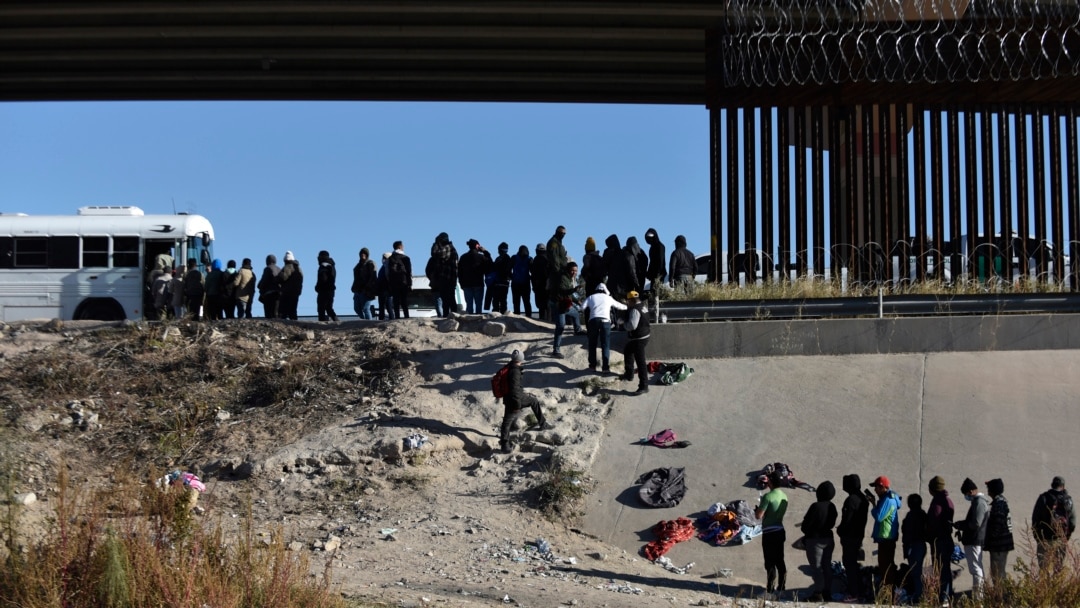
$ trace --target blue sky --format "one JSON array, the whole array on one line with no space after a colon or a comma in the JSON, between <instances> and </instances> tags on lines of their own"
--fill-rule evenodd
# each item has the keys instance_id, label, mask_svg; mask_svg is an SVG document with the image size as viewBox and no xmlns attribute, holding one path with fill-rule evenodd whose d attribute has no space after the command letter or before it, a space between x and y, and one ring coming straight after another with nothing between
<instances>
[{"instance_id":1,"label":"blue sky","mask_svg":"<svg viewBox=\"0 0 1080 608\"><path fill-rule=\"evenodd\" d=\"M494 252L502 240L515 249L547 241L558 224L567 226L566 248L579 261L588 235L596 238L600 250L607 235L634 236L644 245L644 231L653 226L671 251L676 234L685 234L690 249L699 254L709 251L709 111L698 106L325 102L0 103L0 212L71 214L84 205L137 205L148 213L193 212L208 217L216 229L216 256L224 260L251 257L257 270L268 253L294 252L308 276L299 314L314 315L314 262L319 249L328 249L339 267L337 313L351 315L350 272L361 246L370 248L374 259L401 239L416 268L423 270L435 235L446 230L461 253L472 237Z\"/></svg>"}]
</instances>

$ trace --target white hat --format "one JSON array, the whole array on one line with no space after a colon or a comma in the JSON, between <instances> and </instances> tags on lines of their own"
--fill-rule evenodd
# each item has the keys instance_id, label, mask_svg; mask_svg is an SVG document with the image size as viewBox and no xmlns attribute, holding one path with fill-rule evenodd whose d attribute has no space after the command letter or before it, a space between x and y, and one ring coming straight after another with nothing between
<instances>
[{"instance_id":1,"label":"white hat","mask_svg":"<svg viewBox=\"0 0 1080 608\"><path fill-rule=\"evenodd\" d=\"M286 251L284 257L284 261L287 262L294 261L296 260L292 251Z\"/></svg>"},{"instance_id":2,"label":"white hat","mask_svg":"<svg viewBox=\"0 0 1080 608\"><path fill-rule=\"evenodd\" d=\"M515 350L511 354L511 360L514 362L524 362L524 356L520 350Z\"/></svg>"},{"instance_id":3,"label":"white hat","mask_svg":"<svg viewBox=\"0 0 1080 608\"><path fill-rule=\"evenodd\" d=\"M596 288L596 292L601 292L605 294L610 295L610 293L608 289L604 283L599 283Z\"/></svg>"}]
</instances>

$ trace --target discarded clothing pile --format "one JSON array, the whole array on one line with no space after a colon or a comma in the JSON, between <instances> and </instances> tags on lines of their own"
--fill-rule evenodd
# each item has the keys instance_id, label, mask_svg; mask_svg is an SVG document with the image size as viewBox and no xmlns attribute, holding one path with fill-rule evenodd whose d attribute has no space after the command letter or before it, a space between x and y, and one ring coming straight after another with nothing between
<instances>
[{"instance_id":1,"label":"discarded clothing pile","mask_svg":"<svg viewBox=\"0 0 1080 608\"><path fill-rule=\"evenodd\" d=\"M738 500L725 507L724 503L717 503L710 507L708 515L698 519L695 523L696 527L702 530L698 535L699 538L716 546L733 546L746 543L762 533L760 522L756 520L745 501Z\"/></svg>"},{"instance_id":2,"label":"discarded clothing pile","mask_svg":"<svg viewBox=\"0 0 1080 608\"><path fill-rule=\"evenodd\" d=\"M689 367L686 363L666 363L658 361L653 361L646 364L650 374L660 373L661 376L659 380L661 384L670 385L678 383L686 379L694 373L694 369Z\"/></svg>"},{"instance_id":3,"label":"discarded clothing pile","mask_svg":"<svg viewBox=\"0 0 1080 608\"><path fill-rule=\"evenodd\" d=\"M774 472L779 476L781 483L781 487L803 489L811 492L815 492L816 488L808 483L797 480L789 465L779 462L765 465L757 478L757 485L759 490L765 489L768 485L768 476Z\"/></svg>"},{"instance_id":4,"label":"discarded clothing pile","mask_svg":"<svg viewBox=\"0 0 1080 608\"><path fill-rule=\"evenodd\" d=\"M686 492L684 473L684 467L672 467L670 468L658 468L640 476L635 483L642 484L639 490L639 497L644 504L651 507L664 508L676 506L683 498Z\"/></svg>"},{"instance_id":5,"label":"discarded clothing pile","mask_svg":"<svg viewBox=\"0 0 1080 608\"><path fill-rule=\"evenodd\" d=\"M654 561L665 554L676 544L693 538L695 534L694 522L684 517L680 517L674 520L662 520L655 525L652 530L657 538L646 544L643 550L643 554L649 561Z\"/></svg>"}]
</instances>

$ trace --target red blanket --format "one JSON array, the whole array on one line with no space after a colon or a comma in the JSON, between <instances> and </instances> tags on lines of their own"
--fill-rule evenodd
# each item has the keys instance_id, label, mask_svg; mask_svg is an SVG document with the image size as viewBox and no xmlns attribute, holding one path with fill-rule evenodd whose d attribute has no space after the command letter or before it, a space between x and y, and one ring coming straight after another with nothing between
<instances>
[{"instance_id":1,"label":"red blanket","mask_svg":"<svg viewBox=\"0 0 1080 608\"><path fill-rule=\"evenodd\" d=\"M644 556L651 561L654 561L668 552L673 545L694 538L695 530L693 522L689 518L680 517L672 521L662 520L652 528L657 539L646 544L643 550Z\"/></svg>"}]
</instances>

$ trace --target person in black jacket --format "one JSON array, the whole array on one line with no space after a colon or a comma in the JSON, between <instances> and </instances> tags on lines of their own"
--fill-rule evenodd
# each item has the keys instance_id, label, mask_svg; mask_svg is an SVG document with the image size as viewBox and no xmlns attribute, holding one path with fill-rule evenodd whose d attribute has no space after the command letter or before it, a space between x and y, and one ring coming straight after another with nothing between
<instances>
[{"instance_id":1,"label":"person in black jacket","mask_svg":"<svg viewBox=\"0 0 1080 608\"><path fill-rule=\"evenodd\" d=\"M354 277L351 290L354 295L354 310L359 318L369 320L374 319L373 308L378 294L377 277L377 270L374 263L370 258L370 251L365 247L360 250L358 263L354 266L353 273Z\"/></svg>"},{"instance_id":2,"label":"person in black jacket","mask_svg":"<svg viewBox=\"0 0 1080 608\"><path fill-rule=\"evenodd\" d=\"M1031 520L1033 533L1037 544L1037 557L1040 569L1044 570L1049 569L1053 572L1059 572L1064 563L1068 542L1076 527L1076 519L1073 501L1066 490L1063 478L1056 475L1052 480L1051 489L1039 495L1033 510Z\"/></svg>"},{"instance_id":3,"label":"person in black jacket","mask_svg":"<svg viewBox=\"0 0 1080 608\"><path fill-rule=\"evenodd\" d=\"M685 235L678 235L675 239L676 250L672 252L669 264L670 276L670 284L672 288L677 288L681 287L685 289L689 288L695 281L696 269L696 260L694 254L687 248Z\"/></svg>"},{"instance_id":4,"label":"person in black jacket","mask_svg":"<svg viewBox=\"0 0 1080 608\"><path fill-rule=\"evenodd\" d=\"M864 538L869 509L869 503L862 490L860 477L856 474L847 474L842 479L842 488L848 495L841 508L841 520L837 529L842 551L842 563L847 574L846 581L847 588L845 601L854 601L862 598L866 590L863 589L860 573Z\"/></svg>"},{"instance_id":5,"label":"person in black jacket","mask_svg":"<svg viewBox=\"0 0 1080 608\"><path fill-rule=\"evenodd\" d=\"M596 292L597 286L605 281L606 270L602 256L596 250L596 243L592 236L586 238L584 258L582 258L581 273L582 280L584 281L586 294L592 294Z\"/></svg>"},{"instance_id":6,"label":"person in black jacket","mask_svg":"<svg viewBox=\"0 0 1080 608\"><path fill-rule=\"evenodd\" d=\"M281 270L278 266L276 256L269 253L266 257L266 265L257 284L257 288L259 291L259 301L264 304L264 318L278 318L279 314L279 307L280 287L277 277Z\"/></svg>"},{"instance_id":7,"label":"person in black jacket","mask_svg":"<svg viewBox=\"0 0 1080 608\"><path fill-rule=\"evenodd\" d=\"M984 546L984 550L990 554L990 571L992 584L998 585L1004 582L1006 575L1006 566L1009 552L1014 549L1014 542L1012 530L1012 521L1008 503L1004 495L1004 485L1002 479L998 478L986 482L987 492L991 498L991 502Z\"/></svg>"},{"instance_id":8,"label":"person in black jacket","mask_svg":"<svg viewBox=\"0 0 1080 608\"><path fill-rule=\"evenodd\" d=\"M922 573L927 552L926 535L927 513L922 507L923 503L921 495L912 493L907 498L908 511L901 526L902 554L909 567L906 578L901 582L909 592L912 605L919 605L923 592Z\"/></svg>"},{"instance_id":9,"label":"person in black jacket","mask_svg":"<svg viewBox=\"0 0 1080 608\"><path fill-rule=\"evenodd\" d=\"M490 289L491 297L491 311L498 313L505 314L507 310L507 301L513 264L508 253L509 247L508 243L502 241L498 248L498 254L494 260L491 267L494 278Z\"/></svg>"},{"instance_id":10,"label":"person in black jacket","mask_svg":"<svg viewBox=\"0 0 1080 608\"><path fill-rule=\"evenodd\" d=\"M436 238L431 248L430 257L425 269L425 274L429 280L429 286L436 296L439 307L437 313L444 317L449 318L457 310L456 293L459 257L457 251L446 232L441 232Z\"/></svg>"},{"instance_id":11,"label":"person in black jacket","mask_svg":"<svg viewBox=\"0 0 1080 608\"><path fill-rule=\"evenodd\" d=\"M537 426L542 429L549 428L537 397L524 392L522 380L524 360L524 355L518 350L514 350L511 355L507 379L508 383L508 389L506 394L503 398L504 408L504 414L500 430L500 448L503 453L509 453L513 450L510 441L510 429L514 422L526 407L530 409L535 417Z\"/></svg>"},{"instance_id":12,"label":"person in black jacket","mask_svg":"<svg viewBox=\"0 0 1080 608\"><path fill-rule=\"evenodd\" d=\"M330 321L337 323L338 318L333 308L336 289L336 265L327 250L321 250L317 258L319 266L317 273L315 289L317 296L317 312L320 323Z\"/></svg>"},{"instance_id":13,"label":"person in black jacket","mask_svg":"<svg viewBox=\"0 0 1080 608\"><path fill-rule=\"evenodd\" d=\"M655 229L649 228L644 236L646 244L649 244L648 263L645 278L651 282L651 290L655 291L665 282L667 275L667 271L665 265L667 261L666 256L666 247L661 241Z\"/></svg>"},{"instance_id":14,"label":"person in black jacket","mask_svg":"<svg viewBox=\"0 0 1080 608\"><path fill-rule=\"evenodd\" d=\"M468 239L467 244L468 250L458 261L458 279L463 290L466 304L466 314L482 314L484 296L485 276L489 271L493 262L491 256L476 239Z\"/></svg>"},{"instance_id":15,"label":"person in black jacket","mask_svg":"<svg viewBox=\"0 0 1080 608\"><path fill-rule=\"evenodd\" d=\"M814 586L806 600L810 602L825 602L831 600L832 573L831 560L835 544L832 531L837 519L837 510L831 501L835 495L835 489L831 481L825 481L816 487L816 501L808 509L801 524L807 561L811 569Z\"/></svg>"},{"instance_id":16,"label":"person in black jacket","mask_svg":"<svg viewBox=\"0 0 1080 608\"><path fill-rule=\"evenodd\" d=\"M627 295L628 318L625 326L628 334L623 353L624 358L625 374L621 377L626 381L633 381L636 364L638 380L638 387L633 395L640 395L648 392L648 373L645 350L650 337L650 328L648 311L640 300L638 291L629 291Z\"/></svg>"},{"instance_id":17,"label":"person in black jacket","mask_svg":"<svg viewBox=\"0 0 1080 608\"><path fill-rule=\"evenodd\" d=\"M622 298L631 288L627 274L627 268L625 264L619 237L615 234L610 234L605 241L606 247L602 255L606 277L605 284L616 298Z\"/></svg>"},{"instance_id":18,"label":"person in black jacket","mask_svg":"<svg viewBox=\"0 0 1080 608\"><path fill-rule=\"evenodd\" d=\"M547 287L548 275L548 264L546 246L542 243L537 243L530 271L530 278L539 320L551 320L550 310L548 302L548 291Z\"/></svg>"},{"instance_id":19,"label":"person in black jacket","mask_svg":"<svg viewBox=\"0 0 1080 608\"><path fill-rule=\"evenodd\" d=\"M387 284L390 294L390 304L394 313L394 319L409 318L409 309L407 298L412 289L412 268L411 259L405 254L402 241L394 241L393 246L394 250L387 262Z\"/></svg>"}]
</instances>

